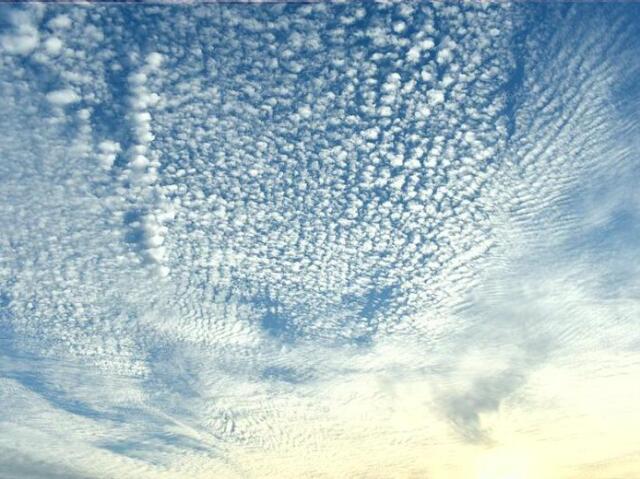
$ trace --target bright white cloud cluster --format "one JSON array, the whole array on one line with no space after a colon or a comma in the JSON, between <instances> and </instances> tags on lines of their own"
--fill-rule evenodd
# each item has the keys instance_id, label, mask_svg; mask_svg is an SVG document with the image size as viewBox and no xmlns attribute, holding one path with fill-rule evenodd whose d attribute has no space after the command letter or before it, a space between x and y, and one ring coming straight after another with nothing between
<instances>
[{"instance_id":1,"label":"bright white cloud cluster","mask_svg":"<svg viewBox=\"0 0 640 479\"><path fill-rule=\"evenodd\" d=\"M34 16L31 12L18 10L11 10L7 16L8 20L11 25L9 32L3 33L0 37L0 44L4 53L12 55L26 55L32 52L39 44L39 32L37 28L34 24Z\"/></svg>"},{"instance_id":2,"label":"bright white cloud cluster","mask_svg":"<svg viewBox=\"0 0 640 479\"><path fill-rule=\"evenodd\" d=\"M53 104L62 106L78 102L80 98L73 90L69 89L62 89L60 90L55 90L48 93L46 97L49 102Z\"/></svg>"},{"instance_id":3,"label":"bright white cloud cluster","mask_svg":"<svg viewBox=\"0 0 640 479\"><path fill-rule=\"evenodd\" d=\"M612 458L632 454L639 442L619 431L637 422L623 382L611 377L637 375L638 338L626 332L639 307L628 278L638 278L638 243L608 244L609 238L631 236L639 202L630 179L637 178L637 123L619 98L636 94L626 64L637 69L635 31L625 6L617 6L600 21L599 6L536 6L483 3L402 2L377 4L235 5L71 5L8 7L0 35L0 130L0 206L0 382L0 476L67 477L482 477L491 471L514 475L522 465L501 462L501 441L511 441L559 468L581 464L594 477L610 477L631 463ZM605 386L616 398L610 445L591 456L612 463L601 475L570 453L565 460L540 444L562 443L560 425L596 431L598 426L579 419L599 411L598 390ZM601 360L603 369L592 371L593 387L581 385L579 376ZM583 399L556 386L561 381L576 385ZM497 447L487 460L480 449L493 444ZM540 466L537 477L553 477Z\"/></svg>"},{"instance_id":4,"label":"bright white cloud cluster","mask_svg":"<svg viewBox=\"0 0 640 479\"><path fill-rule=\"evenodd\" d=\"M144 65L128 77L131 109L129 116L132 129L133 143L128 153L130 158L128 166L122 176L134 207L130 213L136 218L128 225L140 236L139 241L145 261L154 265L157 273L162 277L168 276L170 269L164 264L167 253L164 243L167 229L164 223L174 217L173 209L163 207L155 187L157 181L160 162L160 153L152 148L154 137L152 129L152 110L159 100L158 94L149 92L147 86L148 76L156 74L162 62L162 56L155 51L147 55Z\"/></svg>"}]
</instances>

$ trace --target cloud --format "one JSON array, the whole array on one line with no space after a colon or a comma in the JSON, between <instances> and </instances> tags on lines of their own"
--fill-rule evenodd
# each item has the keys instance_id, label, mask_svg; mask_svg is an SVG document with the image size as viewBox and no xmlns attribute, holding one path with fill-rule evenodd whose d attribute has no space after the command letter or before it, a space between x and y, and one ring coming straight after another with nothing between
<instances>
[{"instance_id":1,"label":"cloud","mask_svg":"<svg viewBox=\"0 0 640 479\"><path fill-rule=\"evenodd\" d=\"M3 51L12 55L28 55L39 45L39 32L37 27L33 23L34 19L30 10L20 10L16 9L9 11L7 17L12 26L12 32L4 34L0 36L0 45Z\"/></svg>"},{"instance_id":2,"label":"cloud","mask_svg":"<svg viewBox=\"0 0 640 479\"><path fill-rule=\"evenodd\" d=\"M497 412L503 400L524 384L524 379L519 371L508 370L491 377L481 378L475 380L470 390L460 395L446 398L445 412L452 422L457 431L468 441L475 444L487 443L491 442L489 434L481 425L480 415L484 413Z\"/></svg>"},{"instance_id":3,"label":"cloud","mask_svg":"<svg viewBox=\"0 0 640 479\"><path fill-rule=\"evenodd\" d=\"M52 55L58 55L63 47L63 43L59 38L55 37L50 37L44 42L44 46L47 52Z\"/></svg>"},{"instance_id":4,"label":"cloud","mask_svg":"<svg viewBox=\"0 0 640 479\"><path fill-rule=\"evenodd\" d=\"M163 56L159 53L157 52L153 52L146 56L146 61L150 68L154 69L159 68L162 63L163 59Z\"/></svg>"},{"instance_id":5,"label":"cloud","mask_svg":"<svg viewBox=\"0 0 640 479\"><path fill-rule=\"evenodd\" d=\"M1 33L9 38L30 37L33 45L3 51L0 163L0 230L4 261L0 271L0 351L3 355L0 421L8 428L0 452L12 474L37 475L39 464L83 477L289 477L429 474L434 477L471 477L475 446L522 440L521 430L547 445L554 423L587 428L565 405L577 402L585 418L599 409L555 385L554 377L574 380L593 366L600 387L609 375L635 372L627 356L639 343L628 331L637 312L633 196L635 180L632 118L613 94L620 85L633 85L633 28L623 5L600 18L598 6L545 7L501 4L417 4L316 4L243 8L231 5L139 8L51 6ZM619 381L616 411L627 411Z\"/></svg>"},{"instance_id":6,"label":"cloud","mask_svg":"<svg viewBox=\"0 0 640 479\"><path fill-rule=\"evenodd\" d=\"M54 17L48 22L48 26L53 29L66 29L72 27L72 21L70 16L66 14L59 14Z\"/></svg>"},{"instance_id":7,"label":"cloud","mask_svg":"<svg viewBox=\"0 0 640 479\"><path fill-rule=\"evenodd\" d=\"M47 93L46 97L49 102L54 105L61 106L65 106L80 101L80 96L74 91L70 89L63 89L59 90L55 90Z\"/></svg>"},{"instance_id":8,"label":"cloud","mask_svg":"<svg viewBox=\"0 0 640 479\"><path fill-rule=\"evenodd\" d=\"M39 37L37 29L31 26L23 26L14 35L3 35L0 39L0 43L4 51L10 54L21 55L25 55L30 53L35 49L39 42Z\"/></svg>"},{"instance_id":9,"label":"cloud","mask_svg":"<svg viewBox=\"0 0 640 479\"><path fill-rule=\"evenodd\" d=\"M10 479L21 479L28 477L34 479L88 479L88 476L70 468L68 469L55 463L49 463L41 461L24 454L18 450L13 451L6 451L6 455L0 461L0 474L3 478Z\"/></svg>"},{"instance_id":10,"label":"cloud","mask_svg":"<svg viewBox=\"0 0 640 479\"><path fill-rule=\"evenodd\" d=\"M457 379L456 383L463 384L462 390L458 386L443 393L438 400L444 414L451 423L455 431L466 441L472 444L490 445L494 443L489 426L483 423L483 418L491 422L491 416L499 413L502 405L522 388L536 369L540 367L549 356L552 344L548 338L522 335L517 331L501 331L500 320L485 316L482 318L491 325L492 332L481 333L476 331L474 335L474 344L463 342L469 350L461 352L458 364L453 373ZM523 321L515 315L503 319L502 329L508 328L505 324ZM473 354L474 348L483 348L483 354ZM536 305L527 305L533 309ZM497 308L493 307L494 315Z\"/></svg>"}]
</instances>

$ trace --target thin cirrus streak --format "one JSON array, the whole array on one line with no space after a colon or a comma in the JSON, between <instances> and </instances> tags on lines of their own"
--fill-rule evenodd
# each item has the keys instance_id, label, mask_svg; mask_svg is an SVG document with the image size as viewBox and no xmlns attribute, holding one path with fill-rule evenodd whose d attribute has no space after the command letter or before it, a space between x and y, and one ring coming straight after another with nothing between
<instances>
[{"instance_id":1,"label":"thin cirrus streak","mask_svg":"<svg viewBox=\"0 0 640 479\"><path fill-rule=\"evenodd\" d=\"M610 477L634 473L640 446L630 431L640 424L637 406L640 338L633 329L638 317L638 107L637 5L403 2L395 4L219 5L49 5L3 6L1 23L0 212L2 263L0 270L0 477L473 477Z\"/></svg>"}]
</instances>

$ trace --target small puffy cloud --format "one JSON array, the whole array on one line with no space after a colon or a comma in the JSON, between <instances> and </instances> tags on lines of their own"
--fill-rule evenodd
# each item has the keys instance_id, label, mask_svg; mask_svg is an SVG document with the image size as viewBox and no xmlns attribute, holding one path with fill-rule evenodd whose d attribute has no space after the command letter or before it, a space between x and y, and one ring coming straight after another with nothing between
<instances>
[{"instance_id":1,"label":"small puffy cloud","mask_svg":"<svg viewBox=\"0 0 640 479\"><path fill-rule=\"evenodd\" d=\"M147 79L147 77L144 73L140 72L132 73L129 77L129 82L132 84L137 85L141 85L145 83Z\"/></svg>"},{"instance_id":2,"label":"small puffy cloud","mask_svg":"<svg viewBox=\"0 0 640 479\"><path fill-rule=\"evenodd\" d=\"M143 110L149 107L154 106L159 102L160 98L158 94L154 93L148 93L145 91L141 91L139 90L134 92L135 96L131 96L130 100L132 107L136 110Z\"/></svg>"},{"instance_id":3,"label":"small puffy cloud","mask_svg":"<svg viewBox=\"0 0 640 479\"><path fill-rule=\"evenodd\" d=\"M62 106L77 102L81 99L79 95L69 88L65 89L56 90L49 92L46 96L47 100L54 105Z\"/></svg>"},{"instance_id":4,"label":"small puffy cloud","mask_svg":"<svg viewBox=\"0 0 640 479\"><path fill-rule=\"evenodd\" d=\"M395 167L398 167L403 165L404 160L404 156L401 154L395 154L390 157L390 164Z\"/></svg>"},{"instance_id":5,"label":"small puffy cloud","mask_svg":"<svg viewBox=\"0 0 640 479\"><path fill-rule=\"evenodd\" d=\"M439 90L430 90L427 94L429 104L433 106L440 104L444 102L444 95L443 91Z\"/></svg>"},{"instance_id":6,"label":"small puffy cloud","mask_svg":"<svg viewBox=\"0 0 640 479\"><path fill-rule=\"evenodd\" d=\"M429 117L431 113L430 109L426 106L426 105L422 104L416 108L416 119L420 119L423 120Z\"/></svg>"},{"instance_id":7,"label":"small puffy cloud","mask_svg":"<svg viewBox=\"0 0 640 479\"><path fill-rule=\"evenodd\" d=\"M34 24L34 19L30 10L13 10L8 13L7 18L11 25L10 29L0 37L0 48L6 53L14 55L26 55L32 52L39 44L39 32L37 28Z\"/></svg>"},{"instance_id":8,"label":"small puffy cloud","mask_svg":"<svg viewBox=\"0 0 640 479\"><path fill-rule=\"evenodd\" d=\"M171 271L169 267L162 265L161 265L157 267L156 271L158 276L162 278L164 278L168 277Z\"/></svg>"},{"instance_id":9,"label":"small puffy cloud","mask_svg":"<svg viewBox=\"0 0 640 479\"><path fill-rule=\"evenodd\" d=\"M62 14L55 17L48 22L48 26L53 29L65 29L71 27L72 23L71 19L68 15Z\"/></svg>"},{"instance_id":10,"label":"small puffy cloud","mask_svg":"<svg viewBox=\"0 0 640 479\"><path fill-rule=\"evenodd\" d=\"M149 112L138 112L133 115L134 119L137 124L146 124L151 121L151 116Z\"/></svg>"},{"instance_id":11,"label":"small puffy cloud","mask_svg":"<svg viewBox=\"0 0 640 479\"><path fill-rule=\"evenodd\" d=\"M394 189L401 190L403 187L405 183L405 177L403 176L398 176L392 179L390 183L390 184Z\"/></svg>"},{"instance_id":12,"label":"small puffy cloud","mask_svg":"<svg viewBox=\"0 0 640 479\"><path fill-rule=\"evenodd\" d=\"M364 137L369 140L375 140L379 137L379 132L378 128L374 127L368 129L363 132Z\"/></svg>"},{"instance_id":13,"label":"small puffy cloud","mask_svg":"<svg viewBox=\"0 0 640 479\"><path fill-rule=\"evenodd\" d=\"M167 252L165 246L157 246L159 247L154 247L147 249L147 253L150 260L154 262L160 263L164 261Z\"/></svg>"},{"instance_id":14,"label":"small puffy cloud","mask_svg":"<svg viewBox=\"0 0 640 479\"><path fill-rule=\"evenodd\" d=\"M136 155L132 162L131 161L131 166L135 169L139 170L143 170L145 168L149 165L149 161L145 156L141 155Z\"/></svg>"},{"instance_id":15,"label":"small puffy cloud","mask_svg":"<svg viewBox=\"0 0 640 479\"><path fill-rule=\"evenodd\" d=\"M393 24L393 30L397 33L402 33L406 28L406 23L402 21L399 21Z\"/></svg>"},{"instance_id":16,"label":"small puffy cloud","mask_svg":"<svg viewBox=\"0 0 640 479\"><path fill-rule=\"evenodd\" d=\"M435 44L433 40L429 38L427 38L420 43L420 46L422 50L431 50L433 47L434 49Z\"/></svg>"},{"instance_id":17,"label":"small puffy cloud","mask_svg":"<svg viewBox=\"0 0 640 479\"><path fill-rule=\"evenodd\" d=\"M102 142L101 142L98 148L102 151L100 152L109 153L116 153L120 151L121 149L119 143L110 140L106 140Z\"/></svg>"},{"instance_id":18,"label":"small puffy cloud","mask_svg":"<svg viewBox=\"0 0 640 479\"><path fill-rule=\"evenodd\" d=\"M0 44L2 48L6 53L16 55L26 55L32 52L37 46L39 42L39 34L36 28L31 25L19 25L13 34L5 34L0 37Z\"/></svg>"},{"instance_id":19,"label":"small puffy cloud","mask_svg":"<svg viewBox=\"0 0 640 479\"><path fill-rule=\"evenodd\" d=\"M101 165L104 169L108 169L112 166L116 159L117 155L121 150L120 144L116 142L110 140L106 140L101 142L98 146L99 152L98 159Z\"/></svg>"},{"instance_id":20,"label":"small puffy cloud","mask_svg":"<svg viewBox=\"0 0 640 479\"><path fill-rule=\"evenodd\" d=\"M151 52L146 58L147 65L153 69L155 69L159 67L162 63L163 59L163 57L160 53L156 52Z\"/></svg>"},{"instance_id":21,"label":"small puffy cloud","mask_svg":"<svg viewBox=\"0 0 640 479\"><path fill-rule=\"evenodd\" d=\"M407 54L407 59L411 62L417 62L420 58L421 54L421 50L419 46L414 46L409 49L409 50Z\"/></svg>"},{"instance_id":22,"label":"small puffy cloud","mask_svg":"<svg viewBox=\"0 0 640 479\"><path fill-rule=\"evenodd\" d=\"M80 118L82 120L89 120L91 117L91 110L86 108L85 108L78 111L78 118Z\"/></svg>"},{"instance_id":23,"label":"small puffy cloud","mask_svg":"<svg viewBox=\"0 0 640 479\"><path fill-rule=\"evenodd\" d=\"M391 107L387 106L388 105L384 105L379 108L379 115L384 117L388 117L392 115L393 111L392 111Z\"/></svg>"},{"instance_id":24,"label":"small puffy cloud","mask_svg":"<svg viewBox=\"0 0 640 479\"><path fill-rule=\"evenodd\" d=\"M49 37L44 43L45 50L51 55L55 55L59 54L63 46L63 42L59 38L55 37Z\"/></svg>"},{"instance_id":25,"label":"small puffy cloud","mask_svg":"<svg viewBox=\"0 0 640 479\"><path fill-rule=\"evenodd\" d=\"M299 108L298 113L301 117L301 118L306 119L312 116L312 112L308 105L304 105Z\"/></svg>"},{"instance_id":26,"label":"small puffy cloud","mask_svg":"<svg viewBox=\"0 0 640 479\"><path fill-rule=\"evenodd\" d=\"M432 80L433 80L433 74L431 71L427 70L423 70L420 72L420 76L423 82L428 82Z\"/></svg>"},{"instance_id":27,"label":"small puffy cloud","mask_svg":"<svg viewBox=\"0 0 640 479\"><path fill-rule=\"evenodd\" d=\"M420 168L421 164L419 160L420 159L414 158L407 162L405 166L410 169L415 169Z\"/></svg>"},{"instance_id":28,"label":"small puffy cloud","mask_svg":"<svg viewBox=\"0 0 640 479\"><path fill-rule=\"evenodd\" d=\"M382 91L386 93L391 93L396 91L400 88L401 82L401 76L396 72L395 72L387 76L387 80L382 87Z\"/></svg>"},{"instance_id":29,"label":"small puffy cloud","mask_svg":"<svg viewBox=\"0 0 640 479\"><path fill-rule=\"evenodd\" d=\"M437 55L436 59L439 64L443 64L447 63L451 61L453 57L453 54L450 49L446 48L441 50L440 50Z\"/></svg>"}]
</instances>

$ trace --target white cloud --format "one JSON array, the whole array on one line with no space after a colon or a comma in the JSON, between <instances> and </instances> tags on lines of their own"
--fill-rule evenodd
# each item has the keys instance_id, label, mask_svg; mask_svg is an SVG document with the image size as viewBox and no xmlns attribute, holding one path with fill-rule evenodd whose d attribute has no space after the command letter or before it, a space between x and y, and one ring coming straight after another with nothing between
<instances>
[{"instance_id":1,"label":"white cloud","mask_svg":"<svg viewBox=\"0 0 640 479\"><path fill-rule=\"evenodd\" d=\"M407 53L407 59L411 62L416 62L420 59L421 55L421 49L418 45L411 47Z\"/></svg>"},{"instance_id":2,"label":"white cloud","mask_svg":"<svg viewBox=\"0 0 640 479\"><path fill-rule=\"evenodd\" d=\"M152 52L146 57L146 61L149 66L154 69L155 69L159 68L163 61L163 57L160 53L156 52Z\"/></svg>"},{"instance_id":3,"label":"white cloud","mask_svg":"<svg viewBox=\"0 0 640 479\"><path fill-rule=\"evenodd\" d=\"M0 45L5 52L16 55L26 55L30 53L38 46L39 40L39 34L37 29L31 25L23 25L16 28L16 33L10 34L5 34L0 37Z\"/></svg>"},{"instance_id":4,"label":"white cloud","mask_svg":"<svg viewBox=\"0 0 640 479\"><path fill-rule=\"evenodd\" d=\"M46 97L49 102L55 105L62 106L78 102L81 98L76 92L68 88L66 89L55 90L47 93Z\"/></svg>"},{"instance_id":5,"label":"white cloud","mask_svg":"<svg viewBox=\"0 0 640 479\"><path fill-rule=\"evenodd\" d=\"M379 135L379 131L376 127L365 130L363 133L363 135L366 139L371 140L375 140L377 139Z\"/></svg>"},{"instance_id":6,"label":"white cloud","mask_svg":"<svg viewBox=\"0 0 640 479\"><path fill-rule=\"evenodd\" d=\"M299 108L298 113L303 119L307 119L311 117L312 113L311 109L306 105L304 105Z\"/></svg>"},{"instance_id":7,"label":"white cloud","mask_svg":"<svg viewBox=\"0 0 640 479\"><path fill-rule=\"evenodd\" d=\"M45 50L52 55L58 55L63 47L63 43L59 38L55 37L49 37L44 43Z\"/></svg>"},{"instance_id":8,"label":"white cloud","mask_svg":"<svg viewBox=\"0 0 640 479\"><path fill-rule=\"evenodd\" d=\"M400 176L395 177L391 180L390 185L395 189L401 190L404 185L406 180L405 176L400 175Z\"/></svg>"},{"instance_id":9,"label":"white cloud","mask_svg":"<svg viewBox=\"0 0 640 479\"><path fill-rule=\"evenodd\" d=\"M63 14L59 14L53 18L48 22L48 26L53 29L69 29L72 25L72 21L69 15Z\"/></svg>"},{"instance_id":10,"label":"white cloud","mask_svg":"<svg viewBox=\"0 0 640 479\"><path fill-rule=\"evenodd\" d=\"M98 146L100 153L98 156L98 159L101 165L105 169L111 168L116 159L117 155L121 150L120 144L116 142L109 140L103 140Z\"/></svg>"},{"instance_id":11,"label":"white cloud","mask_svg":"<svg viewBox=\"0 0 640 479\"><path fill-rule=\"evenodd\" d=\"M444 93L442 90L438 90L432 89L434 90L429 90L427 93L428 100L430 105L432 106L436 106L440 104L444 103Z\"/></svg>"}]
</instances>

